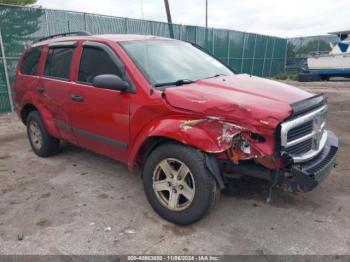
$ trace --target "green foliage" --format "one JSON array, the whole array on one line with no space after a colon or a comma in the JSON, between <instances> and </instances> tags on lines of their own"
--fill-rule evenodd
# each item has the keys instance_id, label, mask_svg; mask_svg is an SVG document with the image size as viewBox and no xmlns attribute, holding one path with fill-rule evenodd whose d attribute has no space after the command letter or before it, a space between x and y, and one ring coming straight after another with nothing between
<instances>
[{"instance_id":1,"label":"green foliage","mask_svg":"<svg viewBox=\"0 0 350 262\"><path fill-rule=\"evenodd\" d=\"M36 0L0 0L0 3L6 4L19 5L23 6L28 5L34 4L38 1Z\"/></svg>"},{"instance_id":2,"label":"green foliage","mask_svg":"<svg viewBox=\"0 0 350 262\"><path fill-rule=\"evenodd\" d=\"M290 58L294 58L307 55L311 52L324 51L330 51L330 46L328 42L323 40L319 40L315 39L315 40L310 41L306 44L305 44L298 48L291 42L288 42L287 47L287 57Z\"/></svg>"},{"instance_id":3,"label":"green foliage","mask_svg":"<svg viewBox=\"0 0 350 262\"><path fill-rule=\"evenodd\" d=\"M296 57L296 54L295 49L296 49L295 45L290 42L288 42L287 45L287 56L288 58L292 58Z\"/></svg>"},{"instance_id":4,"label":"green foliage","mask_svg":"<svg viewBox=\"0 0 350 262\"><path fill-rule=\"evenodd\" d=\"M291 80L296 81L297 79L297 74L295 73L286 72L282 72L274 76L274 79L279 80Z\"/></svg>"},{"instance_id":5,"label":"green foliage","mask_svg":"<svg viewBox=\"0 0 350 262\"><path fill-rule=\"evenodd\" d=\"M297 52L299 54L309 54L310 52L317 51L330 51L330 48L329 43L321 40L314 40L309 42L304 46L300 48Z\"/></svg>"},{"instance_id":6,"label":"green foliage","mask_svg":"<svg viewBox=\"0 0 350 262\"><path fill-rule=\"evenodd\" d=\"M30 42L37 38L36 34L40 29L40 24L41 18L44 13L42 9L33 8L27 9L9 6L1 6L0 9L0 28L3 38L5 51L8 56L13 56L17 57L22 53L26 45ZM25 0L20 1L25 2ZM26 0L27 2L30 0ZM34 2L33 0L30 2Z\"/></svg>"}]
</instances>

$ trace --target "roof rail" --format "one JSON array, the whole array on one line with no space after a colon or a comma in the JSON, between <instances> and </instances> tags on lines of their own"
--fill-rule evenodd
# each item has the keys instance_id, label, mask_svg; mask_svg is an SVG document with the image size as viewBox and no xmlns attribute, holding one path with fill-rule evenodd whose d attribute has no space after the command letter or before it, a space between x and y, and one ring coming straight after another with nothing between
<instances>
[{"instance_id":1,"label":"roof rail","mask_svg":"<svg viewBox=\"0 0 350 262\"><path fill-rule=\"evenodd\" d=\"M35 43L46 40L59 37L70 36L87 36L91 35L91 33L84 31L78 31L74 32L63 33L52 35L46 37L40 38L33 42Z\"/></svg>"}]
</instances>

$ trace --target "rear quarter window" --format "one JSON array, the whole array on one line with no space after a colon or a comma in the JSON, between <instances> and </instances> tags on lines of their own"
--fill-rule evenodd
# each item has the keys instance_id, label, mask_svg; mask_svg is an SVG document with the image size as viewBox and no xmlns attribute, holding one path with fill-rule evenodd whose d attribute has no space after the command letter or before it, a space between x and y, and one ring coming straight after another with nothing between
<instances>
[{"instance_id":1,"label":"rear quarter window","mask_svg":"<svg viewBox=\"0 0 350 262\"><path fill-rule=\"evenodd\" d=\"M20 67L20 71L22 74L29 75L36 75L37 73L39 62L40 57L42 48L40 47L35 47L26 52L26 53L24 58Z\"/></svg>"},{"instance_id":2,"label":"rear quarter window","mask_svg":"<svg viewBox=\"0 0 350 262\"><path fill-rule=\"evenodd\" d=\"M55 78L61 78L59 79L69 80L70 76L71 62L74 50L74 48L70 47L61 47L59 48L50 48L49 51L46 61L44 75L47 76Z\"/></svg>"}]
</instances>

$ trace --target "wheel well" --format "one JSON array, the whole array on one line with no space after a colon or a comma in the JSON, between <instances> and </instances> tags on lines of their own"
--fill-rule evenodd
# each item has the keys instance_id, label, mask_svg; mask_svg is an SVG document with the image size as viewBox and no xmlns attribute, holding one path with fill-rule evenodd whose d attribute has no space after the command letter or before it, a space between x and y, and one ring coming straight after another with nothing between
<instances>
[{"instance_id":1,"label":"wheel well","mask_svg":"<svg viewBox=\"0 0 350 262\"><path fill-rule=\"evenodd\" d=\"M172 143L181 144L179 141L171 139L164 137L149 137L143 144L138 152L136 159L136 163L138 167L142 168L147 158L153 150L159 146L160 145L166 143ZM224 189L225 187L225 181L216 158L210 155L206 154L204 154L205 158L205 163L208 170L211 174L215 180L220 189ZM142 172L141 175L142 177Z\"/></svg>"},{"instance_id":2,"label":"wheel well","mask_svg":"<svg viewBox=\"0 0 350 262\"><path fill-rule=\"evenodd\" d=\"M136 160L136 164L140 167L142 167L143 166L145 161L152 151L161 144L168 142L178 143L178 141L164 137L160 137L152 136L154 137L149 137L143 144L139 150L137 154Z\"/></svg>"},{"instance_id":3,"label":"wheel well","mask_svg":"<svg viewBox=\"0 0 350 262\"><path fill-rule=\"evenodd\" d=\"M28 118L29 113L33 111L37 111L37 109L34 105L30 104L26 104L21 111L21 119L24 124L26 124L27 116Z\"/></svg>"}]
</instances>

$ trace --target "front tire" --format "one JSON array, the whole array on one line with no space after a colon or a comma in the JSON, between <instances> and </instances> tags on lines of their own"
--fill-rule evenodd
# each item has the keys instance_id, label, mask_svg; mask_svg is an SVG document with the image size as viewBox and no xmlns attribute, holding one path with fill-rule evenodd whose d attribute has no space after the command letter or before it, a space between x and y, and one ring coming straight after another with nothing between
<instances>
[{"instance_id":1,"label":"front tire","mask_svg":"<svg viewBox=\"0 0 350 262\"><path fill-rule=\"evenodd\" d=\"M51 156L55 154L59 151L59 139L52 137L48 132L41 118L40 114L36 111L33 111L28 114L26 125L27 127L27 133L28 137L31 147L35 154L41 157L46 157Z\"/></svg>"},{"instance_id":2,"label":"front tire","mask_svg":"<svg viewBox=\"0 0 350 262\"><path fill-rule=\"evenodd\" d=\"M147 159L143 171L143 180L145 193L153 209L163 218L173 223L182 225L194 223L203 217L211 208L218 194L216 182L207 170L203 153L190 147L173 143L168 143L159 146L153 151Z\"/></svg>"}]
</instances>

